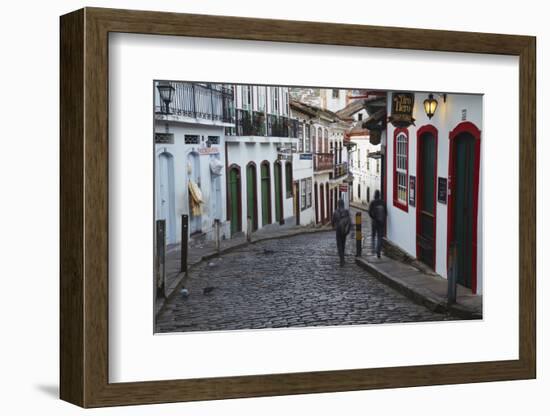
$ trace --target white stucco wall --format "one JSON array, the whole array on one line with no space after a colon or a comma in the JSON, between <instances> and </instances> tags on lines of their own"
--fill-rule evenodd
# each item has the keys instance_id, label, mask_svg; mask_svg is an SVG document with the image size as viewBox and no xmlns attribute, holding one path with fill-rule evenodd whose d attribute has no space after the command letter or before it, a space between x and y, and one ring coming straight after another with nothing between
<instances>
[{"instance_id":1,"label":"white stucco wall","mask_svg":"<svg viewBox=\"0 0 550 416\"><path fill-rule=\"evenodd\" d=\"M269 162L270 170L271 212L271 223L276 225L275 214L275 177L274 164L277 160L278 154L277 148L281 146L290 147L290 144L297 139L265 137L252 138L238 137L227 137L228 166L235 164L241 167L241 187L242 225L243 231L246 231L247 217L247 195L246 172L247 165L251 162L256 163L256 171L258 222L258 229L262 229L261 176L261 163L266 160ZM286 221L293 217L293 197L287 198L286 191L285 161L281 161L282 173L282 179L281 184L283 192L283 217Z\"/></svg>"},{"instance_id":2,"label":"white stucco wall","mask_svg":"<svg viewBox=\"0 0 550 416\"><path fill-rule=\"evenodd\" d=\"M369 158L369 167L367 170L367 152L372 153L380 151L381 146L371 144L368 136L358 136L350 138L352 142L356 143L356 147L351 154L351 158L350 169L353 175L353 196L354 202L359 202L365 204L370 202L367 197L367 189L370 189L370 200L374 199L374 192L381 189L381 163L380 159ZM380 165L377 173L377 163ZM361 191L359 196L359 185ZM360 157L360 164L357 162Z\"/></svg>"},{"instance_id":3,"label":"white stucco wall","mask_svg":"<svg viewBox=\"0 0 550 416\"><path fill-rule=\"evenodd\" d=\"M200 177L200 187L204 201L201 219L201 229L208 239L214 238L213 227L214 217L219 217L222 224L222 236L229 237L229 225L226 220L225 158L224 141L224 127L179 123L171 122L169 126L169 132L174 134L174 144L155 144L155 219L159 219L159 182L160 178L159 169L159 158L162 153L166 153L173 158L173 189L169 190L173 197L175 219L170 226L171 230L167 230L168 243L178 243L181 239L181 215L189 214L188 173L188 155L193 152L198 152L200 147L205 148L208 136L220 136L220 144L211 146L218 149L220 162L225 166L220 177L221 185L221 194L218 198L218 213L212 212L214 201L212 201L212 176L210 170L210 163L211 155L199 155ZM184 140L185 134L200 135L200 144L185 144ZM157 122L155 124L155 132L166 133L166 121Z\"/></svg>"},{"instance_id":4,"label":"white stucco wall","mask_svg":"<svg viewBox=\"0 0 550 416\"><path fill-rule=\"evenodd\" d=\"M438 130L437 151L437 176L448 178L449 160L449 134L460 122L467 121L473 123L481 132L481 144L479 182L479 196L483 195L483 136L482 113L482 99L481 95L448 94L444 103L442 95L434 94L434 98L438 99L438 106L435 114L430 121L427 117L423 107L423 101L428 97L429 93L416 93L413 111L413 116L416 120L414 125L409 126L408 130L409 134L408 147L409 154L408 165L408 174L417 176L416 168L417 158L417 130L426 125L432 125ZM416 256L416 207L408 206L408 213L393 205L393 179L394 127L388 122L387 133L387 201L388 211L387 234L388 239L412 256ZM447 205L436 201L436 272L442 276L447 277ZM482 294L482 200L480 196L478 205L477 286L477 293ZM391 114L391 94L388 94L388 114ZM465 118L462 110L466 110Z\"/></svg>"}]
</instances>

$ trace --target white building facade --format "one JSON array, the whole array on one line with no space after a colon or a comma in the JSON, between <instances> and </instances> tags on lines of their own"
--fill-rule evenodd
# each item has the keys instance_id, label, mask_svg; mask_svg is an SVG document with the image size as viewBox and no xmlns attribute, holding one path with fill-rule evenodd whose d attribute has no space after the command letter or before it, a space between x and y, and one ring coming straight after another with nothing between
<instances>
[{"instance_id":1,"label":"white building facade","mask_svg":"<svg viewBox=\"0 0 550 416\"><path fill-rule=\"evenodd\" d=\"M388 210L387 239L407 253L423 262L443 277L447 277L448 268L453 258L449 256L456 249L454 262L457 272L458 283L469 288L476 294L482 294L482 221L481 178L483 165L481 161L482 119L482 97L477 95L441 94L413 93L414 101L412 113L415 123L407 127L396 127L389 122L387 127L386 152L385 198ZM432 117L428 117L423 105L424 100L431 98L437 100L438 105ZM388 92L387 111L391 115L393 94Z\"/></svg>"},{"instance_id":2,"label":"white building facade","mask_svg":"<svg viewBox=\"0 0 550 416\"><path fill-rule=\"evenodd\" d=\"M296 222L295 215L295 191L293 173L293 149L297 149L299 133L299 123L290 117L288 88L276 86L236 85L233 88L235 100L235 127L228 129L225 142L228 171L227 175L227 218L231 225L231 235L246 231L250 225L250 232L272 225L292 224Z\"/></svg>"},{"instance_id":3,"label":"white building facade","mask_svg":"<svg viewBox=\"0 0 550 416\"><path fill-rule=\"evenodd\" d=\"M215 221L219 220L221 237L229 237L229 225L226 220L225 193L225 175L224 162L225 158L224 135L225 128L233 125L231 117L233 102L233 93L228 87L218 84L206 84L175 82L169 84L173 89L173 98L167 109L161 100L157 88L155 88L155 120L154 124L155 142L155 220L165 220L166 240L168 244L180 243L181 239L182 215L188 215L188 231L191 241L204 238L213 240Z\"/></svg>"}]
</instances>

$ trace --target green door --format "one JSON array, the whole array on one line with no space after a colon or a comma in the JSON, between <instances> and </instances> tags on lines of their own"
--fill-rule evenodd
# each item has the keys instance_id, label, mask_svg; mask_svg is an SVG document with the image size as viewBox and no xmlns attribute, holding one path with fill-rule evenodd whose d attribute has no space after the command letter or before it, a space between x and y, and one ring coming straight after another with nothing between
<instances>
[{"instance_id":1,"label":"green door","mask_svg":"<svg viewBox=\"0 0 550 416\"><path fill-rule=\"evenodd\" d=\"M257 230L258 226L257 209L256 184L256 165L250 164L247 168L247 216L251 218L252 226L253 231Z\"/></svg>"},{"instance_id":2,"label":"green door","mask_svg":"<svg viewBox=\"0 0 550 416\"><path fill-rule=\"evenodd\" d=\"M473 239L473 190L475 146L475 141L474 137L468 134L462 134L454 140L455 161L454 210L454 242L457 248L457 282L465 287L472 288L472 283Z\"/></svg>"},{"instance_id":3,"label":"green door","mask_svg":"<svg viewBox=\"0 0 550 416\"><path fill-rule=\"evenodd\" d=\"M240 197L241 199L240 191L241 187L240 182L240 174L238 168L231 168L229 177L230 199L231 218L230 222L231 228L231 234L241 231L240 206Z\"/></svg>"},{"instance_id":4,"label":"green door","mask_svg":"<svg viewBox=\"0 0 550 416\"><path fill-rule=\"evenodd\" d=\"M417 220L419 223L417 241L417 257L424 263L434 269L435 267L435 230L436 208L435 200L436 180L437 175L436 164L436 148L435 137L430 133L425 133L419 139L419 171L417 174L418 187L417 204L418 213Z\"/></svg>"},{"instance_id":5,"label":"green door","mask_svg":"<svg viewBox=\"0 0 550 416\"><path fill-rule=\"evenodd\" d=\"M282 211L282 171L280 163L275 163L274 167L275 179L275 220L281 224L283 218Z\"/></svg>"},{"instance_id":6,"label":"green door","mask_svg":"<svg viewBox=\"0 0 550 416\"><path fill-rule=\"evenodd\" d=\"M261 186L262 208L262 225L266 225L271 223L271 208L270 185L270 180L269 163L263 163L261 166Z\"/></svg>"}]
</instances>

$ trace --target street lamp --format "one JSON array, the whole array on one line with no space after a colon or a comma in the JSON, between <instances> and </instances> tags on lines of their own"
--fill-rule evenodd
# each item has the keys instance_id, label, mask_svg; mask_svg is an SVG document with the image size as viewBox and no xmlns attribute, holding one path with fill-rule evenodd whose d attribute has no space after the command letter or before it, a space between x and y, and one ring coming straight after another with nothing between
<instances>
[{"instance_id":1,"label":"street lamp","mask_svg":"<svg viewBox=\"0 0 550 416\"><path fill-rule=\"evenodd\" d=\"M438 101L433 97L433 94L429 94L428 98L423 102L425 111L429 119L431 119L435 113L436 110L438 105Z\"/></svg>"},{"instance_id":2,"label":"street lamp","mask_svg":"<svg viewBox=\"0 0 550 416\"><path fill-rule=\"evenodd\" d=\"M157 84L157 88L161 99L164 103L164 114L169 114L169 106L172 100L175 89L169 82L165 82L161 83L160 82Z\"/></svg>"}]
</instances>

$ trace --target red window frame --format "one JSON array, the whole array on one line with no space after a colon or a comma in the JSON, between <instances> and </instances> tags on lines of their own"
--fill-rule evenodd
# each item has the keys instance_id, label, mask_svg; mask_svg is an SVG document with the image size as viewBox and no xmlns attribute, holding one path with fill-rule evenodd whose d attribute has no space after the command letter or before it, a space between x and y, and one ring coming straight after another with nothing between
<instances>
[{"instance_id":1,"label":"red window frame","mask_svg":"<svg viewBox=\"0 0 550 416\"><path fill-rule=\"evenodd\" d=\"M409 177L409 133L407 128L397 128L394 130L393 147L393 205L398 208L408 213L408 197L409 191L408 187ZM406 175L405 179L406 193L405 200L404 202L399 200L398 197L397 174L398 174L396 165L397 145L397 137L401 134L405 134L407 142L406 151Z\"/></svg>"}]
</instances>

